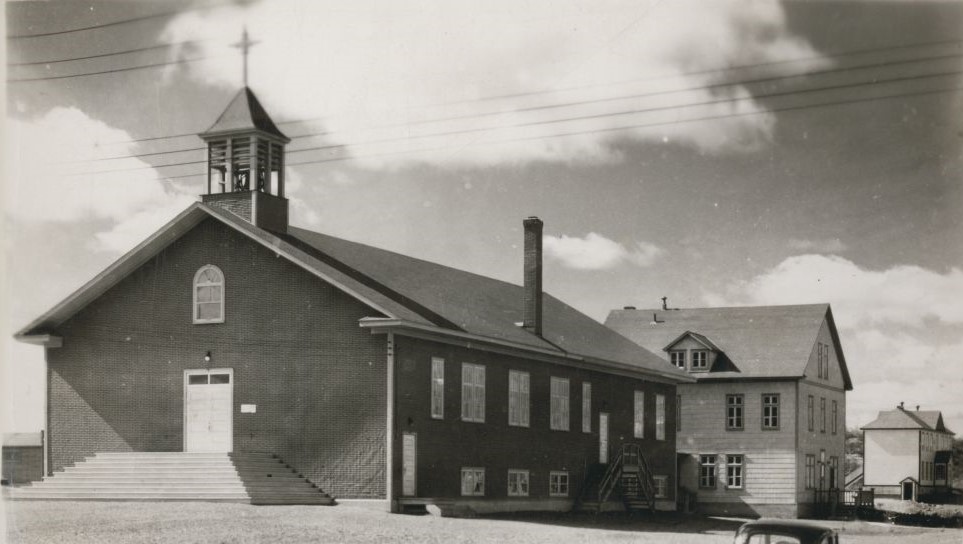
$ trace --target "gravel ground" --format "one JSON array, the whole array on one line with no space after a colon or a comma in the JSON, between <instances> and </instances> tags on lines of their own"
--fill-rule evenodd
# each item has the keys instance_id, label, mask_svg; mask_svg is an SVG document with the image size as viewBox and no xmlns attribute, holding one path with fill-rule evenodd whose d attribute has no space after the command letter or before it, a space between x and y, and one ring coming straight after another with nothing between
<instances>
[{"instance_id":1,"label":"gravel ground","mask_svg":"<svg viewBox=\"0 0 963 544\"><path fill-rule=\"evenodd\" d=\"M379 543L383 542L524 544L577 542L706 543L730 543L735 529L745 520L661 515L653 519L620 515L522 515L510 517L463 519L388 514L375 507L349 504L332 507L304 506L258 506L232 504L174 502L156 503L24 501L3 503L6 541L11 544L28 543L191 543L334 542ZM826 522L841 531L843 543L902 544L960 544L963 540L963 530L902 527L857 521L853 522Z\"/></svg>"}]
</instances>

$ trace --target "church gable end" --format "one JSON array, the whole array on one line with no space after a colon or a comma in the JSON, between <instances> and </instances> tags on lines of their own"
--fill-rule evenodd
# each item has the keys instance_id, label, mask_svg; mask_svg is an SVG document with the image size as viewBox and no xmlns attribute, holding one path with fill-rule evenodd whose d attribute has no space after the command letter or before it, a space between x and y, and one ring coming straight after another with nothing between
<instances>
[{"instance_id":1,"label":"church gable end","mask_svg":"<svg viewBox=\"0 0 963 544\"><path fill-rule=\"evenodd\" d=\"M264 451L277 454L327 491L341 497L380 497L384 495L384 397L386 393L384 339L359 329L358 319L381 314L215 219L205 219L61 325L54 331L64 339L63 347L48 349L50 392L48 419L52 471L100 451L184 451L184 371L211 368L233 370L233 451ZM223 322L196 322L195 275L206 266L215 266L223 275ZM324 460L353 460L336 467ZM253 413L240 411L242 405L253 406Z\"/></svg>"}]
</instances>

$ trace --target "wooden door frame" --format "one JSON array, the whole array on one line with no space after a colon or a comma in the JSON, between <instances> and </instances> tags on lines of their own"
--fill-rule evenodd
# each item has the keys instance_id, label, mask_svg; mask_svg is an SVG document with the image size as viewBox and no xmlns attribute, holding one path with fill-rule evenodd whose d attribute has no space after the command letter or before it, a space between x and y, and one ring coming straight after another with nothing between
<instances>
[{"instance_id":1,"label":"wooden door frame","mask_svg":"<svg viewBox=\"0 0 963 544\"><path fill-rule=\"evenodd\" d=\"M187 408L188 402L188 394L189 376L203 374L216 374L226 373L230 375L230 387L228 418L229 434L231 438L229 448L226 453L233 453L233 411L234 407L233 398L235 379L233 368L213 368L209 369L186 369L183 371L182 392L182 435L183 433L182 448L182 452L188 452L188 412Z\"/></svg>"},{"instance_id":2,"label":"wooden door frame","mask_svg":"<svg viewBox=\"0 0 963 544\"><path fill-rule=\"evenodd\" d=\"M610 430L610 412L599 412L599 460L600 464L606 464L610 462L610 439L611 435ZM605 421L604 433L605 435L605 458L604 463L601 458L602 448L601 450L602 442L602 436L603 432L602 419L604 415Z\"/></svg>"}]
</instances>

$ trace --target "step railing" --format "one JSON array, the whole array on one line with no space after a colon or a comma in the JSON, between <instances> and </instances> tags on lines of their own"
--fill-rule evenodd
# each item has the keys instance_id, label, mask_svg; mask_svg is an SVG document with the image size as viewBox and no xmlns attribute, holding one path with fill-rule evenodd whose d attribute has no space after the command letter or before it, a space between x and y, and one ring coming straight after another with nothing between
<instances>
[{"instance_id":1,"label":"step railing","mask_svg":"<svg viewBox=\"0 0 963 544\"><path fill-rule=\"evenodd\" d=\"M602 504L608 500L615 488L620 482L624 474L633 474L638 481L645 500L653 507L655 491L654 482L646 460L639 445L632 443L622 444L617 454L607 469L599 484L598 497L598 509L601 510Z\"/></svg>"}]
</instances>

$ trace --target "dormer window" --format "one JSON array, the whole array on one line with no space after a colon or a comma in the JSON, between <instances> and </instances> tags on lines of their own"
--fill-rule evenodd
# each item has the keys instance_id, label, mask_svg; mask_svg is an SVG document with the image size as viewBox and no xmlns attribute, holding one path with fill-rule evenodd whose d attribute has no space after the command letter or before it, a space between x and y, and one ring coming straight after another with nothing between
<instances>
[{"instance_id":1,"label":"dormer window","mask_svg":"<svg viewBox=\"0 0 963 544\"><path fill-rule=\"evenodd\" d=\"M670 352L670 360L673 365L680 369L685 370L686 366L686 350L674 350Z\"/></svg>"},{"instance_id":2,"label":"dormer window","mask_svg":"<svg viewBox=\"0 0 963 544\"><path fill-rule=\"evenodd\" d=\"M708 370L708 350L692 350L692 370Z\"/></svg>"},{"instance_id":3,"label":"dormer window","mask_svg":"<svg viewBox=\"0 0 963 544\"><path fill-rule=\"evenodd\" d=\"M200 268L194 276L193 289L193 323L197 324L210 323L224 323L224 276L220 269L213 265L207 265Z\"/></svg>"}]
</instances>

